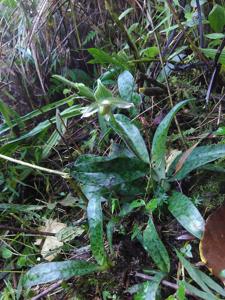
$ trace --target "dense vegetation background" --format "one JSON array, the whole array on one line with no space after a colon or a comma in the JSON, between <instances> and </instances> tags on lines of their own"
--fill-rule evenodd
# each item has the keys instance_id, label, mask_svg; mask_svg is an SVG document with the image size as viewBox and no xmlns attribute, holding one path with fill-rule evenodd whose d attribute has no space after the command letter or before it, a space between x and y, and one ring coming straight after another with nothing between
<instances>
[{"instance_id":1,"label":"dense vegetation background","mask_svg":"<svg viewBox=\"0 0 225 300\"><path fill-rule=\"evenodd\" d=\"M0 0L0 7L0 237L0 299L115 299L165 299L170 300L201 299L212 300L225 298L224 282L225 264L224 252L225 242L225 210L223 204L225 193L224 185L225 175L224 71L225 63L225 1L183 0L170 1L136 0L119 1L103 0L84 1L64 0Z\"/></svg>"}]
</instances>

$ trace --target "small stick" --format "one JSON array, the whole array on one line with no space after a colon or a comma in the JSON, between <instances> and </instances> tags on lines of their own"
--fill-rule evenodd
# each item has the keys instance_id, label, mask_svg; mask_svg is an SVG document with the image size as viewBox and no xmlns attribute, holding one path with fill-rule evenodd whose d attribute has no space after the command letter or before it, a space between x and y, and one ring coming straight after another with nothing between
<instances>
[{"instance_id":1,"label":"small stick","mask_svg":"<svg viewBox=\"0 0 225 300\"><path fill-rule=\"evenodd\" d=\"M42 298L46 296L51 292L57 288L60 287L60 286L63 281L61 279L60 281L52 285L48 288L43 291L39 294L31 298L31 300L37 300Z\"/></svg>"},{"instance_id":2,"label":"small stick","mask_svg":"<svg viewBox=\"0 0 225 300\"><path fill-rule=\"evenodd\" d=\"M164 73L165 81L168 94L171 108L173 108L174 104L173 102L171 90L169 84L168 78L165 70L163 60L162 53L158 37L156 32L155 29L152 18L151 9L150 3L148 3L146 15L147 17L147 19L153 30L156 43L159 50L159 58L161 63L162 69ZM176 115L174 118L175 122L178 132L180 135L180 137L185 149L187 149L186 143L182 132L178 121Z\"/></svg>"},{"instance_id":3,"label":"small stick","mask_svg":"<svg viewBox=\"0 0 225 300\"><path fill-rule=\"evenodd\" d=\"M46 232L33 230L31 229L26 229L18 228L6 225L0 225L0 231L1 229L3 230L7 230L17 232L32 234L43 236L55 236L55 233Z\"/></svg>"},{"instance_id":4,"label":"small stick","mask_svg":"<svg viewBox=\"0 0 225 300\"><path fill-rule=\"evenodd\" d=\"M198 26L200 38L200 47L203 48L204 48L204 38L203 25L202 20L201 7L200 2L201 1L197 0L196 1L198 16L198 22L199 20Z\"/></svg>"},{"instance_id":5,"label":"small stick","mask_svg":"<svg viewBox=\"0 0 225 300\"><path fill-rule=\"evenodd\" d=\"M225 45L225 37L224 37L222 42L216 53L214 61L214 68L210 81L207 92L206 99L206 105L208 105L209 100L213 86L214 83L218 75L218 74L220 67L218 63L219 61L220 56Z\"/></svg>"}]
</instances>

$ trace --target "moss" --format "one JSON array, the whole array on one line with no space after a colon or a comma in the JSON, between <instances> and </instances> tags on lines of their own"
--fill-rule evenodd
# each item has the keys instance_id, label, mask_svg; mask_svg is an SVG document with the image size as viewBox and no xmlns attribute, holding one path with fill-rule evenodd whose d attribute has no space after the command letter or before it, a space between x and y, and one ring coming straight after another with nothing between
<instances>
[{"instance_id":1,"label":"moss","mask_svg":"<svg viewBox=\"0 0 225 300\"><path fill-rule=\"evenodd\" d=\"M225 198L225 175L223 174L214 173L210 173L208 174L204 174L204 178L203 178L197 182L192 190L191 196L196 199L196 202L200 202L202 208L204 208L208 210L211 210L219 206L224 202Z\"/></svg>"}]
</instances>

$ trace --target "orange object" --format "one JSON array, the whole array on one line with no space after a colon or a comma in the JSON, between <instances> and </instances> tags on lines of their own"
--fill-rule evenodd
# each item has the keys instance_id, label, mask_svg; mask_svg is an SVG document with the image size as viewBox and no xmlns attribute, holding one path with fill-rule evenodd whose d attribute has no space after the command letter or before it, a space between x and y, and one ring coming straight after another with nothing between
<instances>
[{"instance_id":1,"label":"orange object","mask_svg":"<svg viewBox=\"0 0 225 300\"><path fill-rule=\"evenodd\" d=\"M209 216L206 222L204 234L199 247L201 259L206 265L214 275L221 279L221 280L225 285L225 204L224 204Z\"/></svg>"}]
</instances>

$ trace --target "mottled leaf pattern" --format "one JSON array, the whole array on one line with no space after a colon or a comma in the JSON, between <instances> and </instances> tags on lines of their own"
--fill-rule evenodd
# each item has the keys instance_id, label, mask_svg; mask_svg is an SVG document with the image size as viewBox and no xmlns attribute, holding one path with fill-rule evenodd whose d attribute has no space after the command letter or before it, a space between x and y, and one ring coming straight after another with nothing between
<instances>
[{"instance_id":1,"label":"mottled leaf pattern","mask_svg":"<svg viewBox=\"0 0 225 300\"><path fill-rule=\"evenodd\" d=\"M169 256L165 247L160 239L155 227L152 219L150 217L148 223L148 224L143 234L143 241L144 247L155 263L160 270L164 272L169 272L170 270L170 261Z\"/></svg>"},{"instance_id":2,"label":"mottled leaf pattern","mask_svg":"<svg viewBox=\"0 0 225 300\"><path fill-rule=\"evenodd\" d=\"M190 199L183 194L178 192L173 192L172 196L168 198L168 206L169 210L171 213L185 229L195 236L200 239L202 236L204 230L205 222L203 218L198 210L195 206Z\"/></svg>"}]
</instances>

